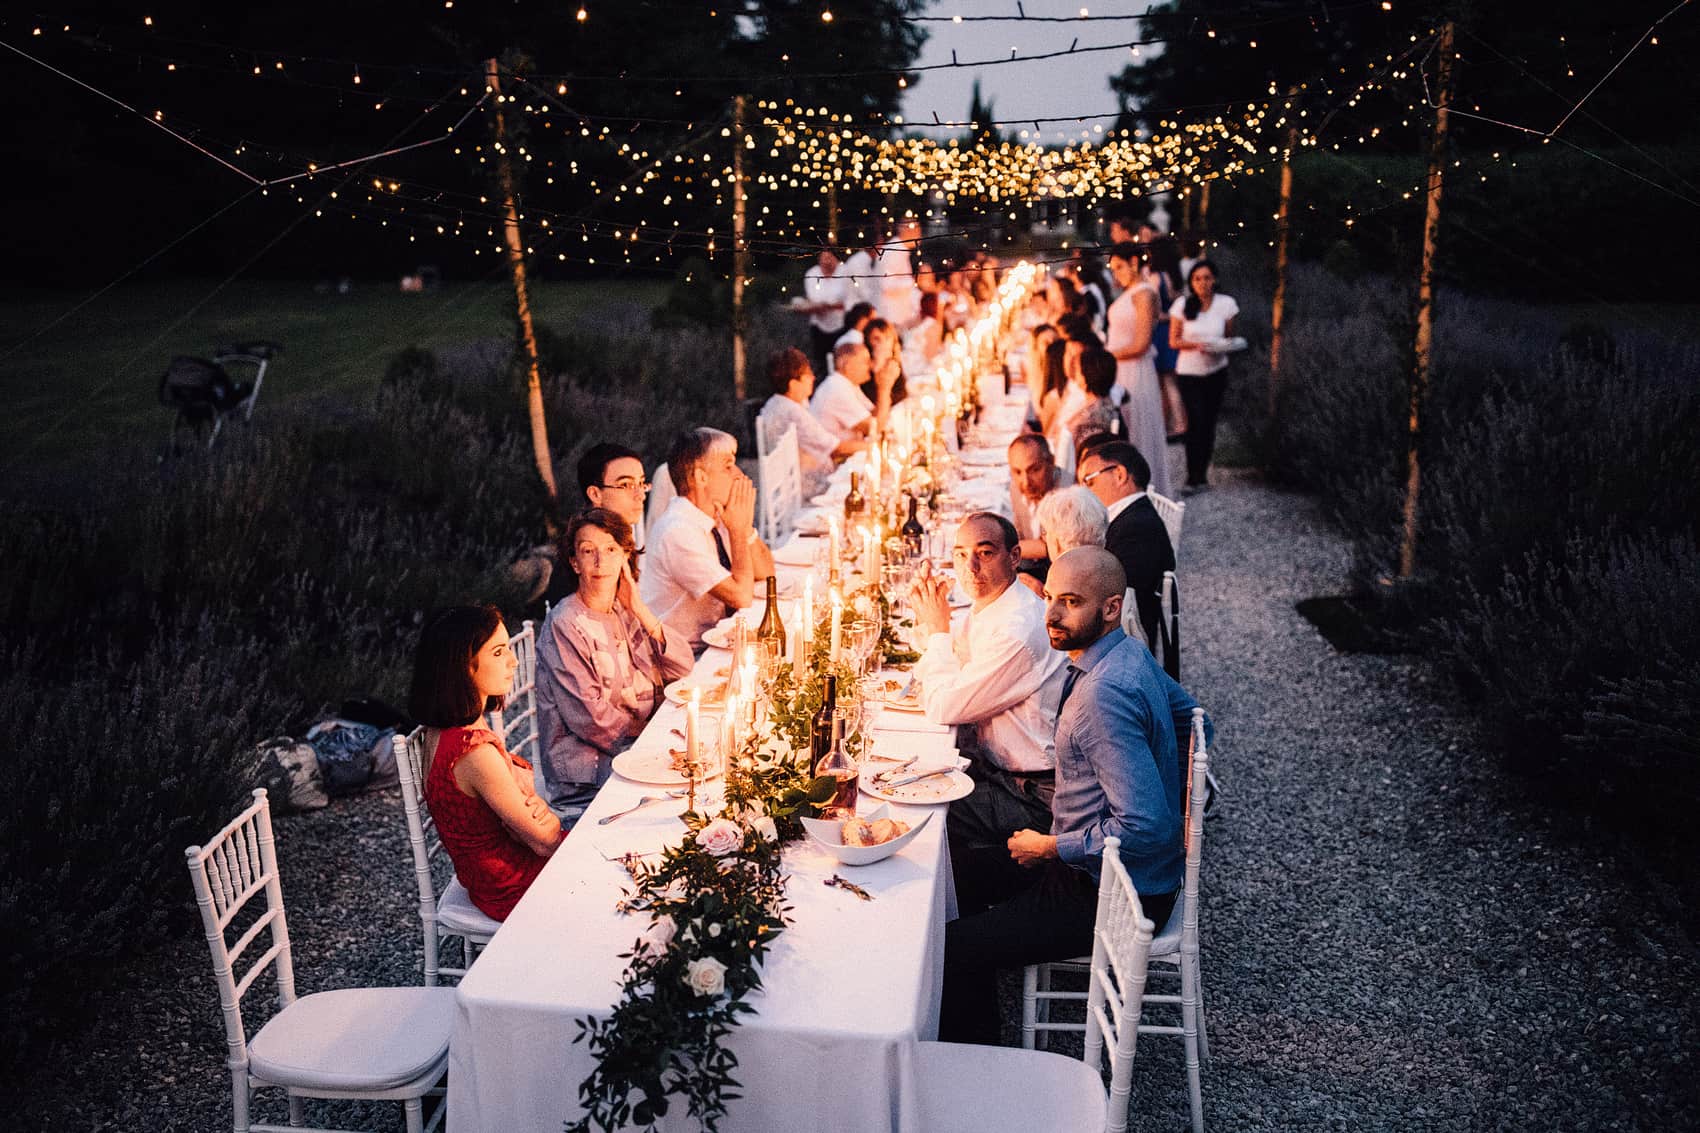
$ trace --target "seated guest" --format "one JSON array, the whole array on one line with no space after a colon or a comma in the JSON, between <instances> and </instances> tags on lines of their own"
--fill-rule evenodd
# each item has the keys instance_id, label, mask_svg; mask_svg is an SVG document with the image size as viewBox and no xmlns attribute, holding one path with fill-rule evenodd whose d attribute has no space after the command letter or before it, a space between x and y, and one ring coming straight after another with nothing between
<instances>
[{"instance_id":1,"label":"seated guest","mask_svg":"<svg viewBox=\"0 0 1700 1133\"><path fill-rule=\"evenodd\" d=\"M1066 366L1067 343L1059 337L1053 337L1046 346L1039 360L1042 388L1038 403L1039 432L1048 437L1060 430L1059 414L1070 389L1070 381Z\"/></svg>"},{"instance_id":2,"label":"seated guest","mask_svg":"<svg viewBox=\"0 0 1700 1133\"><path fill-rule=\"evenodd\" d=\"M823 426L841 441L868 435L877 423L883 429L890 406L888 384L881 390L876 381L877 400L870 400L862 391L863 383L873 379L870 353L866 344L859 343L841 343L834 351L834 371L817 383L809 404L810 411Z\"/></svg>"},{"instance_id":3,"label":"seated guest","mask_svg":"<svg viewBox=\"0 0 1700 1133\"><path fill-rule=\"evenodd\" d=\"M534 791L530 763L504 750L501 739L487 726L485 712L497 707L510 689L518 663L498 609L492 606L454 607L437 613L426 623L419 642L409 699L409 713L425 727L424 799L457 875L476 907L494 920L505 920L565 836L560 823Z\"/></svg>"},{"instance_id":4,"label":"seated guest","mask_svg":"<svg viewBox=\"0 0 1700 1133\"><path fill-rule=\"evenodd\" d=\"M669 632L643 602L631 569L634 550L630 525L609 509L591 509L572 518L561 541L560 555L577 582L576 590L554 607L539 637L536 686L541 769L545 800L564 825L572 827L608 776L613 757L631 746L660 703L662 686L689 673L693 658L683 634Z\"/></svg>"},{"instance_id":5,"label":"seated guest","mask_svg":"<svg viewBox=\"0 0 1700 1133\"><path fill-rule=\"evenodd\" d=\"M919 320L906 336L909 342L915 345L923 359L930 363L935 361L943 349L943 328L940 313L938 292L934 291L922 291L919 303Z\"/></svg>"},{"instance_id":6,"label":"seated guest","mask_svg":"<svg viewBox=\"0 0 1700 1133\"><path fill-rule=\"evenodd\" d=\"M638 583L642 600L672 632L679 633L693 651L700 651L702 634L729 612L751 605L754 577L772 575L772 555L754 531L755 485L737 468L737 439L726 433L707 427L686 431L675 440L667 462L677 494L653 526L645 549L646 567Z\"/></svg>"},{"instance_id":7,"label":"seated guest","mask_svg":"<svg viewBox=\"0 0 1700 1133\"><path fill-rule=\"evenodd\" d=\"M1055 737L1056 779L1051 823L1014 832L1002 860L981 859L979 871L956 870L960 918L947 925L940 1039L995 1044L1000 1037L997 970L1081 956L1091 952L1098 884L1106 838L1115 837L1147 918L1160 928L1169 918L1184 872L1182 802L1194 699L1162 671L1148 651L1120 631L1125 579L1116 558L1100 548L1080 546L1054 561L1046 585L1046 625L1052 647L1070 658Z\"/></svg>"},{"instance_id":8,"label":"seated guest","mask_svg":"<svg viewBox=\"0 0 1700 1133\"><path fill-rule=\"evenodd\" d=\"M1081 461L1079 482L1090 489L1106 507L1110 521L1104 545L1121 563L1135 596L1139 620L1149 643L1154 643L1161 614L1162 574L1175 568L1175 555L1165 526L1147 494L1150 466L1134 446L1119 442L1095 448Z\"/></svg>"},{"instance_id":9,"label":"seated guest","mask_svg":"<svg viewBox=\"0 0 1700 1133\"><path fill-rule=\"evenodd\" d=\"M1048 559L1053 562L1063 554L1079 546L1104 546L1109 520L1107 510L1090 489L1078 484L1059 488L1045 497L1037 506L1038 525L1042 531Z\"/></svg>"},{"instance_id":10,"label":"seated guest","mask_svg":"<svg viewBox=\"0 0 1700 1133\"><path fill-rule=\"evenodd\" d=\"M1048 558L1037 515L1040 502L1057 489L1072 482L1072 478L1056 466L1048 443L1042 435L1028 433L1017 436L1009 445L1006 453L1010 475L1011 514L1020 539L1019 548L1023 564L1042 562Z\"/></svg>"},{"instance_id":11,"label":"seated guest","mask_svg":"<svg viewBox=\"0 0 1700 1133\"><path fill-rule=\"evenodd\" d=\"M1116 389L1116 360L1108 351L1089 347L1080 353L1076 369L1085 395L1084 403L1065 423L1072 436L1078 438L1102 432L1119 434L1123 426L1122 416L1109 395Z\"/></svg>"},{"instance_id":12,"label":"seated guest","mask_svg":"<svg viewBox=\"0 0 1700 1133\"><path fill-rule=\"evenodd\" d=\"M900 404L906 397L906 386L901 357L901 343L896 327L885 319L875 317L863 327L866 344L870 352L872 374L861 386L864 397L879 404L879 392L883 388L889 391L888 406Z\"/></svg>"},{"instance_id":13,"label":"seated guest","mask_svg":"<svg viewBox=\"0 0 1700 1133\"><path fill-rule=\"evenodd\" d=\"M599 443L591 447L578 461L577 474L581 492L590 508L604 508L614 513L636 531L642 523L645 500L652 488L646 477L641 456L632 449L614 443Z\"/></svg>"},{"instance_id":14,"label":"seated guest","mask_svg":"<svg viewBox=\"0 0 1700 1133\"><path fill-rule=\"evenodd\" d=\"M969 774L976 781L973 794L952 804L946 823L954 867L965 866L984 854L1003 855L1005 841L1015 830L1029 826L1047 827L1054 774L1052 739L1064 665L1061 657L1048 647L1041 599L1015 581L1019 561L1017 533L1008 520L989 511L969 515L958 527L953 550L956 581L973 605L960 630L952 631L949 606L950 578L927 576L916 581L911 599L918 628L926 635L923 655L916 667L925 714L932 722L958 726L959 746L973 754Z\"/></svg>"},{"instance_id":15,"label":"seated guest","mask_svg":"<svg viewBox=\"0 0 1700 1133\"><path fill-rule=\"evenodd\" d=\"M834 347L847 343L865 343L864 329L867 323L877 316L874 304L862 300L849 307L844 318L844 329L834 342Z\"/></svg>"},{"instance_id":16,"label":"seated guest","mask_svg":"<svg viewBox=\"0 0 1700 1133\"><path fill-rule=\"evenodd\" d=\"M773 391L760 413L770 444L775 443L787 427L795 426L804 496L812 496L824 490L835 462L867 446L859 436L841 438L826 427L809 410L809 400L817 382L807 357L795 348L776 352L768 362L768 375Z\"/></svg>"}]
</instances>

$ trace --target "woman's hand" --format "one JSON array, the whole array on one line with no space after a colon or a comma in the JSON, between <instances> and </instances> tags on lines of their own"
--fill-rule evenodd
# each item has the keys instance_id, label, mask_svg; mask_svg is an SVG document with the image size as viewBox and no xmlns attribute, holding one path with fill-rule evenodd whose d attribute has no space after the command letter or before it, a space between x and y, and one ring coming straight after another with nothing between
<instances>
[{"instance_id":1,"label":"woman's hand","mask_svg":"<svg viewBox=\"0 0 1700 1133\"><path fill-rule=\"evenodd\" d=\"M652 613L642 599L632 572L630 558L622 563L620 575L616 585L615 603L630 612L650 637L660 640L664 631L661 623Z\"/></svg>"}]
</instances>

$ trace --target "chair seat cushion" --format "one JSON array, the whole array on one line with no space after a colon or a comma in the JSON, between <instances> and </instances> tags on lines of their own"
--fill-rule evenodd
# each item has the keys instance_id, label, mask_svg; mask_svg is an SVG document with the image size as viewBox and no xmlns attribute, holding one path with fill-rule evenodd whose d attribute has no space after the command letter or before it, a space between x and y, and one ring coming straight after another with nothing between
<instances>
[{"instance_id":1,"label":"chair seat cushion","mask_svg":"<svg viewBox=\"0 0 1700 1133\"><path fill-rule=\"evenodd\" d=\"M1166 923L1153 939L1149 957L1153 960L1178 956L1181 946L1185 907L1186 894L1184 889L1177 892L1171 914Z\"/></svg>"},{"instance_id":2,"label":"chair seat cushion","mask_svg":"<svg viewBox=\"0 0 1700 1133\"><path fill-rule=\"evenodd\" d=\"M920 1127L930 1133L1037 1133L1100 1133L1106 1126L1107 1096L1100 1073L1080 1060L1044 1051L939 1042L917 1043Z\"/></svg>"},{"instance_id":3,"label":"chair seat cushion","mask_svg":"<svg viewBox=\"0 0 1700 1133\"><path fill-rule=\"evenodd\" d=\"M457 877L451 877L439 900L437 910L439 930L447 934L461 936L483 943L489 942L502 924L489 917L474 905L467 890Z\"/></svg>"},{"instance_id":4,"label":"chair seat cushion","mask_svg":"<svg viewBox=\"0 0 1700 1133\"><path fill-rule=\"evenodd\" d=\"M310 995L296 1000L265 1024L249 1043L250 1071L256 1077L281 1086L343 1090L388 1090L416 1081L436 1066L445 1065L454 1010L453 988L347 988Z\"/></svg>"}]
</instances>

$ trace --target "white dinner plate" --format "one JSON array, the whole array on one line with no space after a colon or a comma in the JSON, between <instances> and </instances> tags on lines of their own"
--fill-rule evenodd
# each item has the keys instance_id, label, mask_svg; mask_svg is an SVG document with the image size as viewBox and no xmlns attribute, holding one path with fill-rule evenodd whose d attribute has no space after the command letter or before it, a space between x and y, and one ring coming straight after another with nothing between
<instances>
[{"instance_id":1,"label":"white dinner plate","mask_svg":"<svg viewBox=\"0 0 1700 1133\"><path fill-rule=\"evenodd\" d=\"M976 449L963 450L959 458L963 465L973 467L994 467L1007 464L1007 454L1003 451L992 449Z\"/></svg>"},{"instance_id":2,"label":"white dinner plate","mask_svg":"<svg viewBox=\"0 0 1700 1133\"><path fill-rule=\"evenodd\" d=\"M860 783L861 790L875 798L907 805L924 805L942 803L965 797L972 792L974 785L972 779L961 771L949 771L901 787L891 788L874 785L872 776L862 779Z\"/></svg>"},{"instance_id":3,"label":"white dinner plate","mask_svg":"<svg viewBox=\"0 0 1700 1133\"><path fill-rule=\"evenodd\" d=\"M701 708L718 710L724 703L726 672L712 673L699 677L694 673L664 688L664 695L672 704L683 705L688 702L690 693L693 688L702 690Z\"/></svg>"},{"instance_id":4,"label":"white dinner plate","mask_svg":"<svg viewBox=\"0 0 1700 1133\"><path fill-rule=\"evenodd\" d=\"M712 647L720 649L731 649L731 629L717 625L705 631L702 636L703 642Z\"/></svg>"},{"instance_id":5,"label":"white dinner plate","mask_svg":"<svg viewBox=\"0 0 1700 1133\"><path fill-rule=\"evenodd\" d=\"M686 786L689 781L688 776L673 767L671 753L665 749L648 748L627 750L613 757L612 769L624 778L641 784L670 787ZM710 774L707 778L717 777Z\"/></svg>"}]
</instances>

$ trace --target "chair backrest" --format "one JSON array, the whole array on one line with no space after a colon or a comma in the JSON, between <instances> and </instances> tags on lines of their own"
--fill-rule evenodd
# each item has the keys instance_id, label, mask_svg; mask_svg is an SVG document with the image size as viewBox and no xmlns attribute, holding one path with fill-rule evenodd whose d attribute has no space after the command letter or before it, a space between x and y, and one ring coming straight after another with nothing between
<instances>
[{"instance_id":1,"label":"chair backrest","mask_svg":"<svg viewBox=\"0 0 1700 1133\"><path fill-rule=\"evenodd\" d=\"M510 752L522 756L535 766L539 753L539 738L535 687L536 683L536 624L530 619L523 621L521 630L510 637L510 646L518 662L513 684L501 710L491 714L492 727L502 739L504 747Z\"/></svg>"},{"instance_id":2,"label":"chair backrest","mask_svg":"<svg viewBox=\"0 0 1700 1133\"><path fill-rule=\"evenodd\" d=\"M1160 595L1161 609L1158 624L1159 642L1151 644L1153 655L1158 657L1164 669L1172 679L1180 680L1180 603L1177 578L1172 570L1164 573Z\"/></svg>"},{"instance_id":3,"label":"chair backrest","mask_svg":"<svg viewBox=\"0 0 1700 1133\"><path fill-rule=\"evenodd\" d=\"M1148 491L1147 496L1152 502L1167 531L1174 554L1178 557L1181 544L1181 536L1186 506L1184 502L1175 501L1154 491Z\"/></svg>"},{"instance_id":4,"label":"chair backrest","mask_svg":"<svg viewBox=\"0 0 1700 1133\"><path fill-rule=\"evenodd\" d=\"M664 462L658 466L650 478L652 485L647 501L645 513L646 539L648 531L652 531L657 521L666 510L677 492L671 477L668 464Z\"/></svg>"},{"instance_id":5,"label":"chair backrest","mask_svg":"<svg viewBox=\"0 0 1700 1133\"><path fill-rule=\"evenodd\" d=\"M1121 1133L1126 1129L1131 1091L1131 1075L1154 926L1143 914L1136 891L1119 854L1120 840L1113 837L1105 839L1090 966L1084 1061L1097 1070L1107 1045L1111 1064L1109 1115L1105 1127L1109 1133Z\"/></svg>"},{"instance_id":6,"label":"chair backrest","mask_svg":"<svg viewBox=\"0 0 1700 1133\"><path fill-rule=\"evenodd\" d=\"M405 736L399 733L394 736L394 751L413 861L424 940L424 978L427 986L436 986L440 969L438 952L440 940L437 925L437 895L432 866L445 856L442 843L423 798L425 729L420 726Z\"/></svg>"},{"instance_id":7,"label":"chair backrest","mask_svg":"<svg viewBox=\"0 0 1700 1133\"><path fill-rule=\"evenodd\" d=\"M1138 611L1135 592L1130 586L1124 593L1122 623L1123 630L1126 635L1147 645L1156 656L1159 644L1146 641L1144 626Z\"/></svg>"},{"instance_id":8,"label":"chair backrest","mask_svg":"<svg viewBox=\"0 0 1700 1133\"><path fill-rule=\"evenodd\" d=\"M269 967L274 967L280 1006L286 1006L296 999L290 946L278 872L273 833L266 790L255 789L252 803L205 846L189 846L184 853L211 955L227 1037L228 1065L234 1072L248 1066L247 1041L241 1010L242 998L258 976ZM233 944L226 938L233 925L256 899L264 902L265 910L246 924ZM269 945L238 978L235 968L263 932L269 933Z\"/></svg>"},{"instance_id":9,"label":"chair backrest","mask_svg":"<svg viewBox=\"0 0 1700 1133\"><path fill-rule=\"evenodd\" d=\"M1196 708L1192 711L1191 750L1186 797L1186 816L1183 834L1185 851L1184 898L1182 937L1182 951L1197 948L1202 848L1205 836L1204 813L1207 800L1207 779L1210 759L1204 727L1204 709Z\"/></svg>"},{"instance_id":10,"label":"chair backrest","mask_svg":"<svg viewBox=\"0 0 1700 1133\"><path fill-rule=\"evenodd\" d=\"M759 507L758 517L762 536L770 546L778 546L789 534L795 515L802 503L802 488L799 451L795 425L791 425L777 438L767 452L758 458L757 474Z\"/></svg>"}]
</instances>

